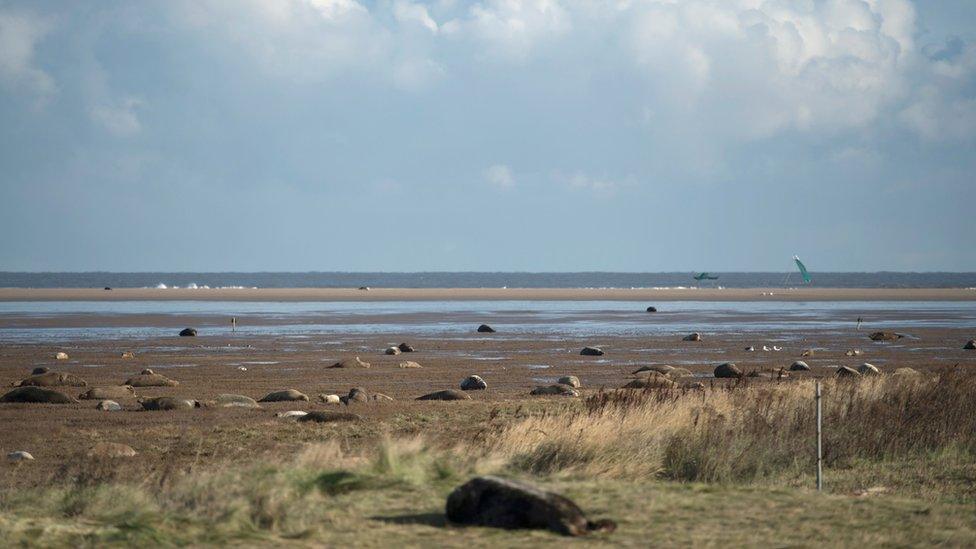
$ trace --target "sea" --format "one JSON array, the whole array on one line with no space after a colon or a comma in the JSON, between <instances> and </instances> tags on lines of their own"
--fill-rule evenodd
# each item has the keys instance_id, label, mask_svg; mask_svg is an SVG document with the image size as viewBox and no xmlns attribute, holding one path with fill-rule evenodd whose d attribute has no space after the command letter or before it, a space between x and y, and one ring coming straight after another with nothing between
<instances>
[{"instance_id":1,"label":"sea","mask_svg":"<svg viewBox=\"0 0 976 549\"><path fill-rule=\"evenodd\" d=\"M0 287L16 288L341 288L366 286L373 288L693 288L763 288L794 287L800 285L801 279L798 273L776 272L744 272L710 273L719 276L718 280L696 281L690 272L628 273L624 272L300 272L71 272L0 272ZM834 288L976 288L976 272L813 272L811 286Z\"/></svg>"}]
</instances>

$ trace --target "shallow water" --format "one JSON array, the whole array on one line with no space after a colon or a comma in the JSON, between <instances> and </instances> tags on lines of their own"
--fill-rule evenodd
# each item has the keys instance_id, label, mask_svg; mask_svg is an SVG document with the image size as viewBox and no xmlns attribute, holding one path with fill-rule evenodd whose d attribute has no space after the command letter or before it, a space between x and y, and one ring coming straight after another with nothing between
<instances>
[{"instance_id":1,"label":"shallow water","mask_svg":"<svg viewBox=\"0 0 976 549\"><path fill-rule=\"evenodd\" d=\"M762 341L787 341L801 333L815 330L825 335L850 335L858 317L864 318L863 333L879 329L898 330L911 334L911 328L976 328L976 302L670 302L659 306L659 313L645 313L646 302L573 301L313 302L111 301L87 302L44 302L0 302L0 342L25 342L156 338L176 335L175 324L197 326L200 335L233 336L229 317L238 318L236 334L242 338L253 335L271 335L299 339L315 336L396 334L405 333L465 341L512 340L560 341L565 338L685 334L693 331L747 336L761 332L776 332L776 338ZM481 323L491 324L499 332L488 336L473 331ZM333 339L328 344L342 343Z\"/></svg>"}]
</instances>

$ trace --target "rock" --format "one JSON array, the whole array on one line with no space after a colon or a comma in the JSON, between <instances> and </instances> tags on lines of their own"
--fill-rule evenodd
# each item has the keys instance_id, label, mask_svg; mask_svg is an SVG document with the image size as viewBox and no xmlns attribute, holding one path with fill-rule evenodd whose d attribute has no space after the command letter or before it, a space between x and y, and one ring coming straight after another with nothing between
<instances>
[{"instance_id":1,"label":"rock","mask_svg":"<svg viewBox=\"0 0 976 549\"><path fill-rule=\"evenodd\" d=\"M19 386L23 387L30 386L44 387L55 386L69 386L82 387L87 386L87 383L79 377L72 374L55 372L48 372L46 373L32 376L19 382Z\"/></svg>"},{"instance_id":2,"label":"rock","mask_svg":"<svg viewBox=\"0 0 976 549\"><path fill-rule=\"evenodd\" d=\"M743 376L743 372L733 363L723 363L716 367L714 371L714 378L739 378Z\"/></svg>"},{"instance_id":3,"label":"rock","mask_svg":"<svg viewBox=\"0 0 976 549\"><path fill-rule=\"evenodd\" d=\"M810 371L811 369L808 364L803 361L795 361L789 368L790 371Z\"/></svg>"},{"instance_id":4,"label":"rock","mask_svg":"<svg viewBox=\"0 0 976 549\"><path fill-rule=\"evenodd\" d=\"M309 401L309 397L303 393L293 389L288 389L269 393L258 401L261 402L271 402L294 401Z\"/></svg>"},{"instance_id":5,"label":"rock","mask_svg":"<svg viewBox=\"0 0 976 549\"><path fill-rule=\"evenodd\" d=\"M612 532L617 526L610 520L589 521L581 509L569 499L551 492L545 492L527 484L491 476L474 478L452 491L446 502L446 516L452 523L511 529L543 529L570 536L579 536L594 532Z\"/></svg>"},{"instance_id":6,"label":"rock","mask_svg":"<svg viewBox=\"0 0 976 549\"><path fill-rule=\"evenodd\" d=\"M836 373L837 377L861 377L861 373L854 369L846 366L839 366Z\"/></svg>"},{"instance_id":7,"label":"rock","mask_svg":"<svg viewBox=\"0 0 976 549\"><path fill-rule=\"evenodd\" d=\"M385 354L388 355L398 355L402 352L401 351L398 347L394 346L391 346L385 350Z\"/></svg>"},{"instance_id":8,"label":"rock","mask_svg":"<svg viewBox=\"0 0 976 549\"><path fill-rule=\"evenodd\" d=\"M339 398L343 403L347 405L354 403L368 403L370 399L367 391L360 387L353 387L346 396Z\"/></svg>"},{"instance_id":9,"label":"rock","mask_svg":"<svg viewBox=\"0 0 976 549\"><path fill-rule=\"evenodd\" d=\"M307 422L326 423L348 421L358 421L362 419L359 415L347 412L327 411L312 411L298 418L297 422Z\"/></svg>"},{"instance_id":10,"label":"rock","mask_svg":"<svg viewBox=\"0 0 976 549\"><path fill-rule=\"evenodd\" d=\"M403 361L398 364L399 368L403 368L416 369L423 368L419 363L412 361Z\"/></svg>"},{"instance_id":11,"label":"rock","mask_svg":"<svg viewBox=\"0 0 976 549\"><path fill-rule=\"evenodd\" d=\"M541 396L550 396L548 395L560 396L577 397L581 394L575 389L566 385L560 384L554 384L556 385L543 386L539 386L533 389L530 393L530 395Z\"/></svg>"},{"instance_id":12,"label":"rock","mask_svg":"<svg viewBox=\"0 0 976 549\"><path fill-rule=\"evenodd\" d=\"M970 340L964 345L963 349L968 350L976 350L976 340Z\"/></svg>"},{"instance_id":13,"label":"rock","mask_svg":"<svg viewBox=\"0 0 976 549\"><path fill-rule=\"evenodd\" d=\"M869 363L864 363L858 368L858 372L863 375L879 375L880 373L879 369L873 365Z\"/></svg>"},{"instance_id":14,"label":"rock","mask_svg":"<svg viewBox=\"0 0 976 549\"><path fill-rule=\"evenodd\" d=\"M320 400L319 401L325 404L341 404L341 400L338 394L320 394L316 397Z\"/></svg>"},{"instance_id":15,"label":"rock","mask_svg":"<svg viewBox=\"0 0 976 549\"><path fill-rule=\"evenodd\" d=\"M863 352L859 349L851 349L847 351L846 351L845 355L850 357L851 356L859 356L863 354Z\"/></svg>"},{"instance_id":16,"label":"rock","mask_svg":"<svg viewBox=\"0 0 976 549\"><path fill-rule=\"evenodd\" d=\"M34 376L44 374L50 372L50 368L46 367L37 367L32 370L31 375L32 376Z\"/></svg>"},{"instance_id":17,"label":"rock","mask_svg":"<svg viewBox=\"0 0 976 549\"><path fill-rule=\"evenodd\" d=\"M662 374L654 372L655 375L650 375L644 379L636 379L631 381L622 387L625 389L667 389L676 387L677 384Z\"/></svg>"},{"instance_id":18,"label":"rock","mask_svg":"<svg viewBox=\"0 0 976 549\"><path fill-rule=\"evenodd\" d=\"M193 337L197 336L197 330L193 328L187 327L179 332L179 336L182 337Z\"/></svg>"},{"instance_id":19,"label":"rock","mask_svg":"<svg viewBox=\"0 0 976 549\"><path fill-rule=\"evenodd\" d=\"M657 312L657 308L653 306L649 306L648 308L647 306L646 312L651 313Z\"/></svg>"},{"instance_id":20,"label":"rock","mask_svg":"<svg viewBox=\"0 0 976 549\"><path fill-rule=\"evenodd\" d=\"M916 370L912 368L906 367L898 368L891 374L897 376L906 376L910 377L921 376L921 373Z\"/></svg>"},{"instance_id":21,"label":"rock","mask_svg":"<svg viewBox=\"0 0 976 549\"><path fill-rule=\"evenodd\" d=\"M415 349L410 344L406 343L399 343L398 348L401 352L405 353L410 352L415 352Z\"/></svg>"},{"instance_id":22,"label":"rock","mask_svg":"<svg viewBox=\"0 0 976 549\"><path fill-rule=\"evenodd\" d=\"M93 387L84 393L80 394L78 398L82 400L124 399L136 397L134 389L130 386L126 385L119 386Z\"/></svg>"},{"instance_id":23,"label":"rock","mask_svg":"<svg viewBox=\"0 0 976 549\"><path fill-rule=\"evenodd\" d=\"M0 397L0 402L21 403L41 403L64 404L75 403L78 401L58 391L35 386L24 386L12 390Z\"/></svg>"},{"instance_id":24,"label":"rock","mask_svg":"<svg viewBox=\"0 0 976 549\"><path fill-rule=\"evenodd\" d=\"M122 411L122 406L118 403L112 400L102 400L96 405L95 409L101 411Z\"/></svg>"},{"instance_id":25,"label":"rock","mask_svg":"<svg viewBox=\"0 0 976 549\"><path fill-rule=\"evenodd\" d=\"M903 337L903 335L891 332L878 331L873 333L868 336L873 341L895 341Z\"/></svg>"},{"instance_id":26,"label":"rock","mask_svg":"<svg viewBox=\"0 0 976 549\"><path fill-rule=\"evenodd\" d=\"M600 356L604 355L604 351L602 349L595 347L585 347L580 351L580 355L585 356Z\"/></svg>"},{"instance_id":27,"label":"rock","mask_svg":"<svg viewBox=\"0 0 976 549\"><path fill-rule=\"evenodd\" d=\"M390 402L394 401L393 397L384 394L378 393L374 393L370 398L375 402Z\"/></svg>"},{"instance_id":28,"label":"rock","mask_svg":"<svg viewBox=\"0 0 976 549\"><path fill-rule=\"evenodd\" d=\"M688 335L683 338L683 341L687 341L698 342L702 340L702 338L701 334L696 332Z\"/></svg>"},{"instance_id":29,"label":"rock","mask_svg":"<svg viewBox=\"0 0 976 549\"><path fill-rule=\"evenodd\" d=\"M483 324L478 327L477 332L482 333L495 333L496 331L491 327L485 324Z\"/></svg>"},{"instance_id":30,"label":"rock","mask_svg":"<svg viewBox=\"0 0 976 549\"><path fill-rule=\"evenodd\" d=\"M228 408L232 408L236 407L241 408L256 409L261 407L254 399L243 395L231 394L221 394L217 397L216 404L219 407Z\"/></svg>"},{"instance_id":31,"label":"rock","mask_svg":"<svg viewBox=\"0 0 976 549\"><path fill-rule=\"evenodd\" d=\"M27 461L34 461L35 459L33 455L26 451L14 451L7 454L7 458L8 462L15 463L19 463Z\"/></svg>"},{"instance_id":32,"label":"rock","mask_svg":"<svg viewBox=\"0 0 976 549\"><path fill-rule=\"evenodd\" d=\"M108 442L100 442L91 447L85 455L90 458L106 458L108 459L134 457L138 453L131 447L125 444Z\"/></svg>"},{"instance_id":33,"label":"rock","mask_svg":"<svg viewBox=\"0 0 976 549\"><path fill-rule=\"evenodd\" d=\"M561 376L557 381L557 383L568 386L574 388L581 388L581 382L577 376Z\"/></svg>"},{"instance_id":34,"label":"rock","mask_svg":"<svg viewBox=\"0 0 976 549\"><path fill-rule=\"evenodd\" d=\"M474 390L486 390L488 386L486 382L479 375L471 375L460 381L460 388L465 391Z\"/></svg>"},{"instance_id":35,"label":"rock","mask_svg":"<svg viewBox=\"0 0 976 549\"><path fill-rule=\"evenodd\" d=\"M139 402L143 408L148 411L160 411L183 410L187 410L201 407L198 401L190 399L182 399L171 397L157 397L149 399L139 399Z\"/></svg>"},{"instance_id":36,"label":"rock","mask_svg":"<svg viewBox=\"0 0 976 549\"><path fill-rule=\"evenodd\" d=\"M134 353L132 352L123 352L121 356L121 358L126 359L130 359L134 358Z\"/></svg>"},{"instance_id":37,"label":"rock","mask_svg":"<svg viewBox=\"0 0 976 549\"><path fill-rule=\"evenodd\" d=\"M68 360L69 358L68 354L64 352L57 352L55 356L56 360Z\"/></svg>"},{"instance_id":38,"label":"rock","mask_svg":"<svg viewBox=\"0 0 976 549\"><path fill-rule=\"evenodd\" d=\"M293 410L291 411L275 413L275 417L284 418L299 418L304 416L308 414L308 412L304 411Z\"/></svg>"},{"instance_id":39,"label":"rock","mask_svg":"<svg viewBox=\"0 0 976 549\"><path fill-rule=\"evenodd\" d=\"M430 393L417 398L416 400L441 400L446 401L469 400L472 398L467 394L457 390L450 389Z\"/></svg>"},{"instance_id":40,"label":"rock","mask_svg":"<svg viewBox=\"0 0 976 549\"><path fill-rule=\"evenodd\" d=\"M124 382L124 385L129 385L133 387L169 387L178 386L180 382L170 379L164 375L152 373L153 374L142 374L131 377Z\"/></svg>"},{"instance_id":41,"label":"rock","mask_svg":"<svg viewBox=\"0 0 976 549\"><path fill-rule=\"evenodd\" d=\"M330 368L370 368L370 363L365 362L361 360L357 355L356 357L344 359L333 364Z\"/></svg>"}]
</instances>

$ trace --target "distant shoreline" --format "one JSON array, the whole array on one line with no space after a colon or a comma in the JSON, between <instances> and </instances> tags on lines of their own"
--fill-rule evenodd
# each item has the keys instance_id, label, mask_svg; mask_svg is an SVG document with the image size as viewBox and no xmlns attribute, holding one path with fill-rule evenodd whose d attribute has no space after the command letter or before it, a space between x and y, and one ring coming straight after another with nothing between
<instances>
[{"instance_id":1,"label":"distant shoreline","mask_svg":"<svg viewBox=\"0 0 976 549\"><path fill-rule=\"evenodd\" d=\"M591 288L377 288L366 290L351 288L260 288L252 289L122 288L113 290L68 288L0 288L0 302L33 301L244 301L263 302L286 301L378 301L503 301L643 301L650 305L663 301L961 301L976 301L976 289L948 288L889 289L885 288L737 288L720 289L710 288L615 289Z\"/></svg>"}]
</instances>

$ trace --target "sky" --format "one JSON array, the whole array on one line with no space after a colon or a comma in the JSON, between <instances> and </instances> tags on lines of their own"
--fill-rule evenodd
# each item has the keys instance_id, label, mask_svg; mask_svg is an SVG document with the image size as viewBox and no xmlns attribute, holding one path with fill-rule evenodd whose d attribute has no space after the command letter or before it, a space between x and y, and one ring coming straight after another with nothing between
<instances>
[{"instance_id":1,"label":"sky","mask_svg":"<svg viewBox=\"0 0 976 549\"><path fill-rule=\"evenodd\" d=\"M0 1L0 271L788 271L795 253L814 271L976 271L974 197L976 187L976 3L971 0L643 0L197 0L68 2Z\"/></svg>"}]
</instances>

